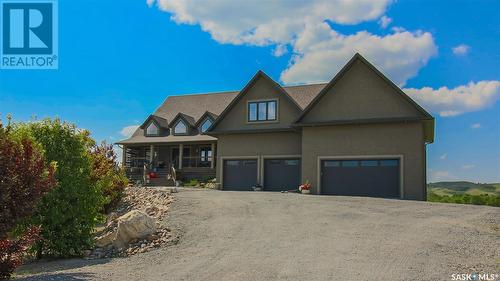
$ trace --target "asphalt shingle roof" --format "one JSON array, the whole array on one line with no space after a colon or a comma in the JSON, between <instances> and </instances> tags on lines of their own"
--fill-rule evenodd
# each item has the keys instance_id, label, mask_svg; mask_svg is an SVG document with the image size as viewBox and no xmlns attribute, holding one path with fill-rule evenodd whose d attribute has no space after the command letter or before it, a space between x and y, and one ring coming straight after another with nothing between
<instances>
[{"instance_id":1,"label":"asphalt shingle roof","mask_svg":"<svg viewBox=\"0 0 500 281\"><path fill-rule=\"evenodd\" d=\"M172 96L167 97L162 104L152 115L160 117L170 122L180 113L184 116L188 118L190 123L195 124L203 115L207 111L218 116L229 104L237 95L240 91L232 91L228 92L223 92L199 94ZM133 135L129 139L118 142L120 144L140 143L163 142L178 142L182 140L188 141L205 140L214 140L216 139L206 135L188 136L176 136L170 135L166 137L144 137L144 129L138 128ZM323 84L316 84L293 86L287 86L283 87L288 94L292 97L303 110L323 88L327 83Z\"/></svg>"}]
</instances>

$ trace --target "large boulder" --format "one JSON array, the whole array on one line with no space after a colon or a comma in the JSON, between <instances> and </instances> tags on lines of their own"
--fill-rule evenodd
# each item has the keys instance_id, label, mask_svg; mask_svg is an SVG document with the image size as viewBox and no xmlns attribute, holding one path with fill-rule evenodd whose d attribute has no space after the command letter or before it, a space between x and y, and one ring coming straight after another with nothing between
<instances>
[{"instance_id":1,"label":"large boulder","mask_svg":"<svg viewBox=\"0 0 500 281\"><path fill-rule=\"evenodd\" d=\"M116 231L116 235L113 244L116 248L122 248L126 246L131 240L138 239L142 239L154 234L157 230L156 226L155 219L143 212L137 210L133 210L123 215L117 219L118 225Z\"/></svg>"},{"instance_id":2,"label":"large boulder","mask_svg":"<svg viewBox=\"0 0 500 281\"><path fill-rule=\"evenodd\" d=\"M99 247L105 247L113 243L116 239L116 233L111 231L112 232L108 232L96 238L96 245Z\"/></svg>"}]
</instances>

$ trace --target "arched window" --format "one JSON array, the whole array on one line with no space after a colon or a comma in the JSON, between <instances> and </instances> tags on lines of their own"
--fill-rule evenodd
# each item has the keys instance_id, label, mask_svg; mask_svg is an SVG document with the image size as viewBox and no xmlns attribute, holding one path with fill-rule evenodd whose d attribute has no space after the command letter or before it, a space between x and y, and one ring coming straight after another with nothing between
<instances>
[{"instance_id":1,"label":"arched window","mask_svg":"<svg viewBox=\"0 0 500 281\"><path fill-rule=\"evenodd\" d=\"M187 127L183 121L181 120L179 120L174 127L174 134L187 134Z\"/></svg>"},{"instance_id":2,"label":"arched window","mask_svg":"<svg viewBox=\"0 0 500 281\"><path fill-rule=\"evenodd\" d=\"M201 126L201 130L203 133L207 131L209 129L213 122L212 121L210 118L206 118L203 122Z\"/></svg>"},{"instance_id":3,"label":"arched window","mask_svg":"<svg viewBox=\"0 0 500 281\"><path fill-rule=\"evenodd\" d=\"M155 123L153 122L151 122L148 126L146 130L146 135L157 135L159 134L159 130Z\"/></svg>"}]
</instances>

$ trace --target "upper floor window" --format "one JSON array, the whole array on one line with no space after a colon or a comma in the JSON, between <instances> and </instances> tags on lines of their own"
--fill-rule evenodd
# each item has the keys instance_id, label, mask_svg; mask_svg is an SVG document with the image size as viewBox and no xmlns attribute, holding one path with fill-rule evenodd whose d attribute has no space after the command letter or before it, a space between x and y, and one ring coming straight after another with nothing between
<instances>
[{"instance_id":1,"label":"upper floor window","mask_svg":"<svg viewBox=\"0 0 500 281\"><path fill-rule=\"evenodd\" d=\"M277 100L271 100L269 101L264 101L248 102L248 122L267 121L273 121L277 120Z\"/></svg>"},{"instance_id":2,"label":"upper floor window","mask_svg":"<svg viewBox=\"0 0 500 281\"><path fill-rule=\"evenodd\" d=\"M154 122L151 122L146 129L146 135L157 135L159 134L159 130L157 126Z\"/></svg>"},{"instance_id":3,"label":"upper floor window","mask_svg":"<svg viewBox=\"0 0 500 281\"><path fill-rule=\"evenodd\" d=\"M183 121L179 120L176 124L174 128L174 134L187 134L187 127L185 123Z\"/></svg>"},{"instance_id":4,"label":"upper floor window","mask_svg":"<svg viewBox=\"0 0 500 281\"><path fill-rule=\"evenodd\" d=\"M209 129L213 122L212 121L210 118L206 118L203 122L201 126L201 131L204 133Z\"/></svg>"}]
</instances>

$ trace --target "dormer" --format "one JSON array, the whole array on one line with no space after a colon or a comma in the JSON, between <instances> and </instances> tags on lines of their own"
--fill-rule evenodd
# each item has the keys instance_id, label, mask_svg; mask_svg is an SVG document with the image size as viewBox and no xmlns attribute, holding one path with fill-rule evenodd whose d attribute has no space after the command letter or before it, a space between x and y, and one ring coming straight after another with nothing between
<instances>
[{"instance_id":1,"label":"dormer","mask_svg":"<svg viewBox=\"0 0 500 281\"><path fill-rule=\"evenodd\" d=\"M188 115L182 113L178 113L174 119L170 122L169 126L173 135L191 135L193 132L193 128L195 128L195 125L194 118Z\"/></svg>"},{"instance_id":2,"label":"dormer","mask_svg":"<svg viewBox=\"0 0 500 281\"><path fill-rule=\"evenodd\" d=\"M212 113L208 111L206 111L198 120L195 126L200 134L205 134L210 128L214 122L217 117L217 115Z\"/></svg>"},{"instance_id":3,"label":"dormer","mask_svg":"<svg viewBox=\"0 0 500 281\"><path fill-rule=\"evenodd\" d=\"M168 124L167 120L161 117L153 115L150 115L140 127L140 128L144 130L144 135L147 137L155 137L168 135Z\"/></svg>"}]
</instances>

